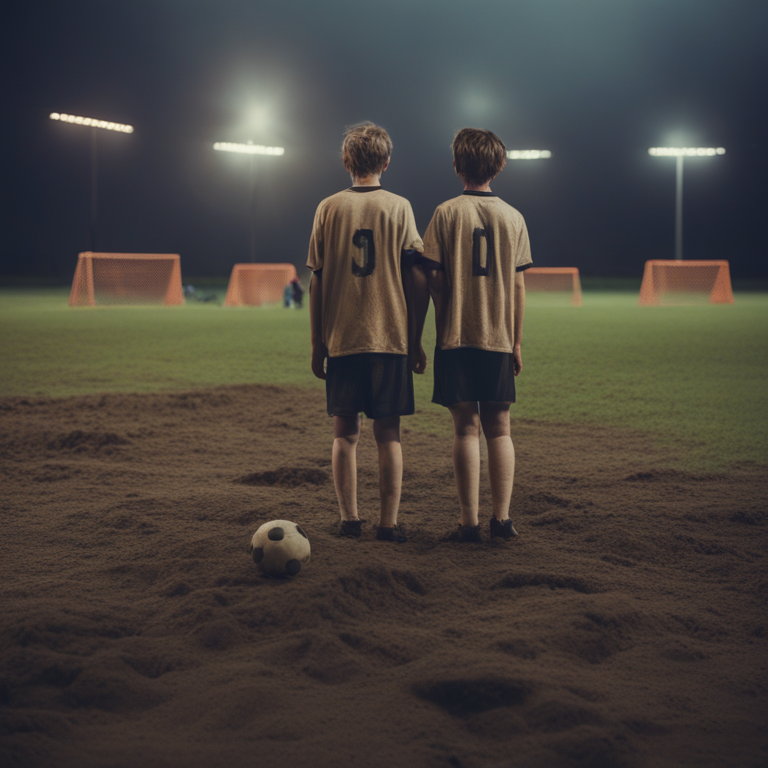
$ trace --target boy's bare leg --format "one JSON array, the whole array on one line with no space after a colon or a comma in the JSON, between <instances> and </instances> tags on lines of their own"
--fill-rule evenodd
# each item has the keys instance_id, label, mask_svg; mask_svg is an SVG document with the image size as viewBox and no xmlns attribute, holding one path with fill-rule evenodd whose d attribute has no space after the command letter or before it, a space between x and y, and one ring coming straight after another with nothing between
<instances>
[{"instance_id":1,"label":"boy's bare leg","mask_svg":"<svg viewBox=\"0 0 768 768\"><path fill-rule=\"evenodd\" d=\"M332 453L332 465L334 482L342 520L358 520L357 494L356 449L360 434L360 416L355 416L334 416L334 439Z\"/></svg>"},{"instance_id":2,"label":"boy's bare leg","mask_svg":"<svg viewBox=\"0 0 768 768\"><path fill-rule=\"evenodd\" d=\"M463 526L478 526L480 462L480 437L481 425L477 403L466 402L449 406L454 424L453 460L455 476L461 512L461 522Z\"/></svg>"},{"instance_id":3,"label":"boy's bare leg","mask_svg":"<svg viewBox=\"0 0 768 768\"><path fill-rule=\"evenodd\" d=\"M513 488L515 467L515 454L510 432L509 409L511 403L499 403L483 402L479 404L480 418L488 449L488 466L492 498L493 514L496 519L502 521L508 519Z\"/></svg>"},{"instance_id":4,"label":"boy's bare leg","mask_svg":"<svg viewBox=\"0 0 768 768\"><path fill-rule=\"evenodd\" d=\"M398 416L389 418L373 420L373 430L378 449L381 510L379 526L389 528L396 526L402 487L403 464L400 437L400 420Z\"/></svg>"}]
</instances>

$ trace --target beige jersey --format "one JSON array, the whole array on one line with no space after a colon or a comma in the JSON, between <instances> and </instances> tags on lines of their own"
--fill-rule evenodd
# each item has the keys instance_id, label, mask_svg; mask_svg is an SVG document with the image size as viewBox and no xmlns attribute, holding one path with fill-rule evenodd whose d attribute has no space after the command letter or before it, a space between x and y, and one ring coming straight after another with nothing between
<instances>
[{"instance_id":1,"label":"beige jersey","mask_svg":"<svg viewBox=\"0 0 768 768\"><path fill-rule=\"evenodd\" d=\"M317 210L310 242L307 266L314 271L322 270L322 338L331 357L371 352L401 354L408 354L407 308L402 281L401 262L403 251L423 251L423 244L416 227L410 202L377 186L346 189L322 201Z\"/></svg>"},{"instance_id":2,"label":"beige jersey","mask_svg":"<svg viewBox=\"0 0 768 768\"><path fill-rule=\"evenodd\" d=\"M433 295L436 311L437 343L441 349L472 347L493 351L514 352L514 289L516 272L521 271L531 264L530 245L525 221L518 211L491 193L465 193L438 206L424 236L424 258L440 266L444 273L440 295Z\"/></svg>"}]
</instances>

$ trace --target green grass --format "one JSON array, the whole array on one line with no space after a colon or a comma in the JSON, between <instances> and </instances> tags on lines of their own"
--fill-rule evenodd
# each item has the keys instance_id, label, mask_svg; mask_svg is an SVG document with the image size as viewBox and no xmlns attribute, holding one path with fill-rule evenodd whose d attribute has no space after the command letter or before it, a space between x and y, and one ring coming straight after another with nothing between
<instances>
[{"instance_id":1,"label":"green grass","mask_svg":"<svg viewBox=\"0 0 768 768\"><path fill-rule=\"evenodd\" d=\"M605 423L649 430L665 441L682 437L700 444L686 459L689 464L710 465L749 460L768 464L768 294L739 294L734 305L709 305L670 307L638 307L637 296L598 293L585 295L583 308L537 306L534 300L529 301L524 338L524 374L519 380L519 414L528 418Z\"/></svg>"},{"instance_id":2,"label":"green grass","mask_svg":"<svg viewBox=\"0 0 768 768\"><path fill-rule=\"evenodd\" d=\"M741 293L732 306L638 307L636 292L585 292L583 308L529 298L523 347L524 373L518 380L518 402L513 411L515 417L555 421L606 424L647 430L662 441L685 440L687 447L680 463L690 466L715 467L734 461L768 461L768 294ZM201 302L177 308L68 308L66 290L59 289L0 290L0 396L61 396L86 393L179 390L252 382L323 387L309 372L309 312L273 307L231 309ZM442 431L451 428L444 410L430 404L431 376L416 377L417 416L409 420L409 427ZM424 346L431 359L435 332L429 317Z\"/></svg>"}]
</instances>

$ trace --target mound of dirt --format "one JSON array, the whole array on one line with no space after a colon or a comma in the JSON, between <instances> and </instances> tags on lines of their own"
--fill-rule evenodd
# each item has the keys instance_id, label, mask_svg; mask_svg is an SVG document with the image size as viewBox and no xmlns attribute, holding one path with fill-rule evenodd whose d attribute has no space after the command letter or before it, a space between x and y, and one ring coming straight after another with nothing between
<instances>
[{"instance_id":1,"label":"mound of dirt","mask_svg":"<svg viewBox=\"0 0 768 768\"><path fill-rule=\"evenodd\" d=\"M485 479L482 499L483 543L461 544L446 537L458 520L449 440L404 430L405 478L400 516L410 539L404 544L375 541L379 469L370 424L365 421L358 454L360 515L368 520L358 541L336 537L338 513L330 466L332 431L321 390L244 386L178 394L2 400L0 440L2 539L0 658L0 760L4 766L236 766L518 768L765 765L768 761L766 660L768 656L768 474L765 467L737 466L718 474L689 474L674 468L668 454L642 434L594 427L512 421L518 464L512 513L519 538L507 543L486 537L490 500ZM293 581L261 577L246 550L255 528L271 519L295 520L307 531L312 547L311 563Z\"/></svg>"}]
</instances>

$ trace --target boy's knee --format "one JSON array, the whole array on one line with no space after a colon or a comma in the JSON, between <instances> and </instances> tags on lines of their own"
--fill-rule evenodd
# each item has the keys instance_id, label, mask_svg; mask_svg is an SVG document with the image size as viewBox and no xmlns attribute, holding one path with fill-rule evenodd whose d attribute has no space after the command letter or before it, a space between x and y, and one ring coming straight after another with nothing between
<instances>
[{"instance_id":1,"label":"boy's knee","mask_svg":"<svg viewBox=\"0 0 768 768\"><path fill-rule=\"evenodd\" d=\"M399 417L393 417L391 418L374 420L373 428L374 438L378 444L394 442L400 442L400 422Z\"/></svg>"},{"instance_id":2,"label":"boy's knee","mask_svg":"<svg viewBox=\"0 0 768 768\"><path fill-rule=\"evenodd\" d=\"M450 408L454 424L454 431L456 436L461 437L470 437L479 438L481 430L481 423L476 406L461 404Z\"/></svg>"},{"instance_id":3,"label":"boy's knee","mask_svg":"<svg viewBox=\"0 0 768 768\"><path fill-rule=\"evenodd\" d=\"M479 438L481 430L479 422L461 422L453 424L456 437Z\"/></svg>"},{"instance_id":4,"label":"boy's knee","mask_svg":"<svg viewBox=\"0 0 768 768\"><path fill-rule=\"evenodd\" d=\"M334 416L334 438L338 440L342 440L351 444L357 443L360 435L360 416Z\"/></svg>"},{"instance_id":5,"label":"boy's knee","mask_svg":"<svg viewBox=\"0 0 768 768\"><path fill-rule=\"evenodd\" d=\"M339 446L343 450L350 450L355 449L359 439L359 434L351 434L347 435L335 436L334 443Z\"/></svg>"},{"instance_id":6,"label":"boy's knee","mask_svg":"<svg viewBox=\"0 0 768 768\"><path fill-rule=\"evenodd\" d=\"M510 436L510 430L509 407L508 403L497 406L481 406L480 413L480 418L482 426L486 439L491 439Z\"/></svg>"}]
</instances>

